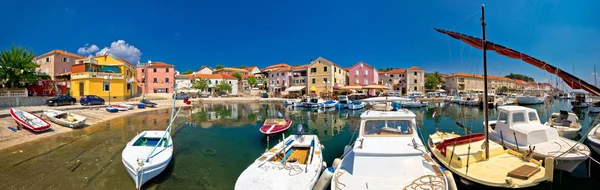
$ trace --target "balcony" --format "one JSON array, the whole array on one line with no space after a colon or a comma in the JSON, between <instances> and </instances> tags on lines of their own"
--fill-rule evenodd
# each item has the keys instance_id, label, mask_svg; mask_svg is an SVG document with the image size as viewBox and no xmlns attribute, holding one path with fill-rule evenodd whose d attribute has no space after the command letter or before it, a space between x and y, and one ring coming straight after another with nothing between
<instances>
[{"instance_id":1,"label":"balcony","mask_svg":"<svg viewBox=\"0 0 600 190\"><path fill-rule=\"evenodd\" d=\"M106 76L112 76L112 79L124 79L123 75L120 73L114 73L96 72L82 72L78 73L72 73L71 75L71 79L81 79L94 78L98 78L102 79Z\"/></svg>"}]
</instances>

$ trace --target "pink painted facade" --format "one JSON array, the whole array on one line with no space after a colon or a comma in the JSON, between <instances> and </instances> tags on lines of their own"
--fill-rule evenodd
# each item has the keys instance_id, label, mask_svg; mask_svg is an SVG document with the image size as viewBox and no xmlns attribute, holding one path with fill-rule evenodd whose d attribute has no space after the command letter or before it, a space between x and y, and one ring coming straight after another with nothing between
<instances>
[{"instance_id":1,"label":"pink painted facade","mask_svg":"<svg viewBox=\"0 0 600 190\"><path fill-rule=\"evenodd\" d=\"M379 80L379 75L376 69L370 65L361 61L355 64L351 67L350 67L348 75L349 75L349 84L352 85L357 85L361 86L378 84ZM371 90L370 89L369 94L374 96L376 91L375 90Z\"/></svg>"},{"instance_id":2,"label":"pink painted facade","mask_svg":"<svg viewBox=\"0 0 600 190\"><path fill-rule=\"evenodd\" d=\"M141 92L145 94L150 93L172 93L174 89L175 79L175 74L176 72L173 65L166 64L161 62L156 62L152 63L151 62L136 66L137 74L136 78L138 82L139 88L141 88Z\"/></svg>"},{"instance_id":3,"label":"pink painted facade","mask_svg":"<svg viewBox=\"0 0 600 190\"><path fill-rule=\"evenodd\" d=\"M76 59L80 59L84 58L83 56L61 50L54 50L39 56L38 56L33 60L40 66L35 70L39 73L44 73L50 75L52 80L57 80L57 77L62 76L68 75L71 73L71 69L74 64Z\"/></svg>"}]
</instances>

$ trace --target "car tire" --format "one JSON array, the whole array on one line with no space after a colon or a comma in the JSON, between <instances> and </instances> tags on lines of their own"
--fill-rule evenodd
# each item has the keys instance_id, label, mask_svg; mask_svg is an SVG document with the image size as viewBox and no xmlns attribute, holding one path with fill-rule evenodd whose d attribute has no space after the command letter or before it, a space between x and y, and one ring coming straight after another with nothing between
<instances>
[{"instance_id":1,"label":"car tire","mask_svg":"<svg viewBox=\"0 0 600 190\"><path fill-rule=\"evenodd\" d=\"M102 100L101 105L104 105L106 103L103 101Z\"/></svg>"},{"instance_id":2,"label":"car tire","mask_svg":"<svg viewBox=\"0 0 600 190\"><path fill-rule=\"evenodd\" d=\"M74 105L74 101L72 101L71 100L70 105Z\"/></svg>"},{"instance_id":3,"label":"car tire","mask_svg":"<svg viewBox=\"0 0 600 190\"><path fill-rule=\"evenodd\" d=\"M86 104L89 106L91 106L91 103L89 102Z\"/></svg>"},{"instance_id":4,"label":"car tire","mask_svg":"<svg viewBox=\"0 0 600 190\"><path fill-rule=\"evenodd\" d=\"M55 106L58 106L58 103L56 102L55 101L53 105Z\"/></svg>"}]
</instances>

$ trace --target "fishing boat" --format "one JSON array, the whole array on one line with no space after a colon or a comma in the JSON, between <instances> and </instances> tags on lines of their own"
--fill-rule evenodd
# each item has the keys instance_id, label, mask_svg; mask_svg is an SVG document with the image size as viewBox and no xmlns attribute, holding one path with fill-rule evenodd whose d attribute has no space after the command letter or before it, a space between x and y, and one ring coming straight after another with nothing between
<instances>
[{"instance_id":1,"label":"fishing boat","mask_svg":"<svg viewBox=\"0 0 600 190\"><path fill-rule=\"evenodd\" d=\"M587 141L592 150L593 150L598 154L600 154L600 124L597 125L591 129L587 135Z\"/></svg>"},{"instance_id":2,"label":"fishing boat","mask_svg":"<svg viewBox=\"0 0 600 190\"><path fill-rule=\"evenodd\" d=\"M330 100L326 101L322 103L321 103L320 107L325 108L331 108L335 107L338 102L335 100Z\"/></svg>"},{"instance_id":3,"label":"fishing boat","mask_svg":"<svg viewBox=\"0 0 600 190\"><path fill-rule=\"evenodd\" d=\"M588 111L592 113L600 113L600 101L595 101L597 102L593 102L589 108Z\"/></svg>"},{"instance_id":4,"label":"fishing boat","mask_svg":"<svg viewBox=\"0 0 600 190\"><path fill-rule=\"evenodd\" d=\"M547 96L547 94L543 93L542 94L534 95L523 94L519 95L516 96L516 100L519 105L527 105L542 104L546 98Z\"/></svg>"},{"instance_id":5,"label":"fishing boat","mask_svg":"<svg viewBox=\"0 0 600 190\"><path fill-rule=\"evenodd\" d=\"M536 110L530 108L519 106L503 106L498 108L499 113L497 120L490 121L488 129L489 134L489 138L497 143L501 144L518 152L525 153L533 150L533 158L538 159L543 159L551 157L556 159L556 168L563 171L571 172L581 163L586 160L590 154L589 148L582 144L577 142L560 136L557 129L543 125L540 121Z\"/></svg>"},{"instance_id":6,"label":"fishing boat","mask_svg":"<svg viewBox=\"0 0 600 190\"><path fill-rule=\"evenodd\" d=\"M577 135L582 129L582 125L578 122L578 118L576 114L568 111L561 110L560 113L552 113L550 118L549 119L544 125L549 126L557 129L560 136L570 139L574 139Z\"/></svg>"},{"instance_id":7,"label":"fishing boat","mask_svg":"<svg viewBox=\"0 0 600 190\"><path fill-rule=\"evenodd\" d=\"M336 104L336 108L345 109L343 108L347 108L349 107L347 106L353 102L349 100L347 96L338 96L338 103Z\"/></svg>"},{"instance_id":8,"label":"fishing boat","mask_svg":"<svg viewBox=\"0 0 600 190\"><path fill-rule=\"evenodd\" d=\"M35 132L40 132L48 130L50 128L51 124L44 120L40 117L34 114L21 110L14 108L10 108L9 112L12 117L16 122L19 127L26 128Z\"/></svg>"},{"instance_id":9,"label":"fishing boat","mask_svg":"<svg viewBox=\"0 0 600 190\"><path fill-rule=\"evenodd\" d=\"M478 95L476 94L472 94L465 100L463 100L464 103L463 104L467 106L477 106L481 105L481 102Z\"/></svg>"},{"instance_id":10,"label":"fishing boat","mask_svg":"<svg viewBox=\"0 0 600 190\"><path fill-rule=\"evenodd\" d=\"M418 108L425 107L429 104L426 102L421 102L420 100L413 99L406 101L402 101L401 103L403 108Z\"/></svg>"},{"instance_id":11,"label":"fishing boat","mask_svg":"<svg viewBox=\"0 0 600 190\"><path fill-rule=\"evenodd\" d=\"M348 104L348 109L352 110L356 110L363 109L366 105L366 103L359 100L355 100L350 104Z\"/></svg>"},{"instance_id":12,"label":"fishing boat","mask_svg":"<svg viewBox=\"0 0 600 190\"><path fill-rule=\"evenodd\" d=\"M43 112L46 117L51 121L57 124L68 127L73 128L77 128L82 127L85 123L87 119L87 117L77 114L56 110L44 110Z\"/></svg>"},{"instance_id":13,"label":"fishing boat","mask_svg":"<svg viewBox=\"0 0 600 190\"><path fill-rule=\"evenodd\" d=\"M175 114L176 93L173 93L173 103L171 113L170 123L164 131L153 130L149 131L143 131L138 134L130 141L126 145L122 152L122 161L128 173L132 178L134 180L136 189L141 189L142 185L151 179L163 172L168 166L173 156L174 144L171 136L172 126L175 119L181 110L181 107Z\"/></svg>"},{"instance_id":14,"label":"fishing boat","mask_svg":"<svg viewBox=\"0 0 600 190\"><path fill-rule=\"evenodd\" d=\"M319 176L325 165L323 161L322 145L316 135L303 135L299 134L289 136L261 155L242 172L235 183L235 190L255 189L268 190L278 190L282 189L291 190L298 190L313 189L318 180Z\"/></svg>"},{"instance_id":15,"label":"fishing boat","mask_svg":"<svg viewBox=\"0 0 600 190\"><path fill-rule=\"evenodd\" d=\"M118 109L120 111L125 111L129 110L129 106L123 106L119 104L110 105L113 106L111 107Z\"/></svg>"},{"instance_id":16,"label":"fishing boat","mask_svg":"<svg viewBox=\"0 0 600 190\"><path fill-rule=\"evenodd\" d=\"M286 130L291 126L292 122L292 120L288 119L283 119L282 113L278 113L279 118L277 119L266 119L263 125L259 130L262 133L266 135L273 135L282 132Z\"/></svg>"},{"instance_id":17,"label":"fishing boat","mask_svg":"<svg viewBox=\"0 0 600 190\"><path fill-rule=\"evenodd\" d=\"M110 113L116 113L120 110L118 108L114 107L113 107L109 105L110 106L105 107L106 111Z\"/></svg>"},{"instance_id":18,"label":"fishing boat","mask_svg":"<svg viewBox=\"0 0 600 190\"><path fill-rule=\"evenodd\" d=\"M319 106L324 102L323 99L322 99L317 96L313 96L315 97L311 97L308 102L304 104L304 107L315 108L321 107Z\"/></svg>"},{"instance_id":19,"label":"fishing boat","mask_svg":"<svg viewBox=\"0 0 600 190\"><path fill-rule=\"evenodd\" d=\"M461 124L456 122L469 133L462 136L452 133L446 133L439 131L429 136L428 146L436 159L444 166L453 173L460 177L463 182L468 183L472 182L490 187L513 188L522 188L535 186L542 182L553 180L553 168L554 164L552 158L545 159L546 167L542 167L542 162L532 159L529 154L522 155L522 154L512 150L505 150L503 146L498 143L488 141L489 134L474 133ZM484 6L482 5L481 9L482 15L481 20L483 32L483 40L479 41L483 54L483 73L484 93L483 99L484 105L484 129L489 127L488 122L488 106L487 101L488 83L487 66L485 28ZM456 33L438 29L436 31L450 35L455 38L459 38L454 34Z\"/></svg>"},{"instance_id":20,"label":"fishing boat","mask_svg":"<svg viewBox=\"0 0 600 190\"><path fill-rule=\"evenodd\" d=\"M577 91L578 90L572 92L573 95L574 93L574 98L571 102L571 104L573 107L574 108L586 108L590 107L591 103L589 102L588 101L588 93L584 91L579 90Z\"/></svg>"},{"instance_id":21,"label":"fishing boat","mask_svg":"<svg viewBox=\"0 0 600 190\"><path fill-rule=\"evenodd\" d=\"M146 107L156 107L157 105L157 104L146 99L142 99L140 102L144 104L145 104Z\"/></svg>"},{"instance_id":22,"label":"fishing boat","mask_svg":"<svg viewBox=\"0 0 600 190\"><path fill-rule=\"evenodd\" d=\"M341 160L336 159L333 166L335 170L333 176L330 189L443 189L448 189L450 183L455 181L446 179L452 174L443 172L442 168L431 158L427 149L422 143L416 128L416 115L412 112L404 109L399 111L376 111L370 110L361 114L361 120L357 138L352 145L346 147Z\"/></svg>"}]
</instances>

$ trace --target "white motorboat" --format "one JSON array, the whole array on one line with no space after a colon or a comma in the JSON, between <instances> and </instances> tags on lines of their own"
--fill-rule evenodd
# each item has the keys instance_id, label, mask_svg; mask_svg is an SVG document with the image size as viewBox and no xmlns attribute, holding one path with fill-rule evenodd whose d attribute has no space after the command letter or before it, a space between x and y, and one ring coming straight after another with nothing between
<instances>
[{"instance_id":1,"label":"white motorboat","mask_svg":"<svg viewBox=\"0 0 600 190\"><path fill-rule=\"evenodd\" d=\"M319 107L324 101L320 98L315 96L315 97L310 98L308 102L304 104L304 107L315 108Z\"/></svg>"},{"instance_id":2,"label":"white motorboat","mask_svg":"<svg viewBox=\"0 0 600 190\"><path fill-rule=\"evenodd\" d=\"M235 190L277 190L281 189L298 190L312 189L316 183L319 176L324 167L322 147L318 138L316 135L292 135L265 152L244 170L238 178L235 184Z\"/></svg>"},{"instance_id":3,"label":"white motorboat","mask_svg":"<svg viewBox=\"0 0 600 190\"><path fill-rule=\"evenodd\" d=\"M348 109L353 110L363 109L366 105L366 103L359 100L355 100L350 104L348 105Z\"/></svg>"},{"instance_id":4,"label":"white motorboat","mask_svg":"<svg viewBox=\"0 0 600 190\"><path fill-rule=\"evenodd\" d=\"M320 107L327 108L331 108L335 107L338 102L339 101L333 100L329 100L327 101L326 101L322 103L321 103Z\"/></svg>"},{"instance_id":5,"label":"white motorboat","mask_svg":"<svg viewBox=\"0 0 600 190\"><path fill-rule=\"evenodd\" d=\"M151 179L163 172L167 167L173 156L173 141L171 137L172 126L175 119L181 110L181 107L175 114L175 103L176 99L175 97L176 93L173 93L173 101L170 122L165 131L142 131L131 140L127 144L122 153L122 161L127 171L134 181L136 189L141 189L142 185Z\"/></svg>"},{"instance_id":6,"label":"white motorboat","mask_svg":"<svg viewBox=\"0 0 600 190\"><path fill-rule=\"evenodd\" d=\"M477 106L481 105L481 102L477 94L473 94L471 95L465 100L463 100L464 103L463 104L467 106Z\"/></svg>"},{"instance_id":7,"label":"white motorboat","mask_svg":"<svg viewBox=\"0 0 600 190\"><path fill-rule=\"evenodd\" d=\"M536 110L520 106L503 106L498 108L499 112L497 121L490 121L488 129L489 133L489 138L497 143L505 146L522 153L526 153L531 150L534 152L533 157L537 159L544 159L547 157L555 157L556 163L556 168L565 171L571 172L581 163L586 160L590 154L589 148L582 144L572 140L559 136L558 130L541 124Z\"/></svg>"},{"instance_id":8,"label":"white motorboat","mask_svg":"<svg viewBox=\"0 0 600 190\"><path fill-rule=\"evenodd\" d=\"M588 109L589 112L594 113L600 113L600 101L595 101L597 102L592 103L590 107Z\"/></svg>"},{"instance_id":9,"label":"white motorboat","mask_svg":"<svg viewBox=\"0 0 600 190\"><path fill-rule=\"evenodd\" d=\"M591 130L588 134L587 136L587 140L590 147L598 154L600 154L600 123L593 128Z\"/></svg>"},{"instance_id":10,"label":"white motorboat","mask_svg":"<svg viewBox=\"0 0 600 190\"><path fill-rule=\"evenodd\" d=\"M582 125L578 122L578 118L575 113L570 112L566 111L560 111L560 113L552 113L551 117L544 125L549 126L557 129L560 136L570 139L574 139L577 135L582 129Z\"/></svg>"},{"instance_id":11,"label":"white motorboat","mask_svg":"<svg viewBox=\"0 0 600 190\"><path fill-rule=\"evenodd\" d=\"M336 104L336 108L345 109L343 108L347 108L349 107L347 106L353 102L349 100L347 96L338 96L338 103Z\"/></svg>"},{"instance_id":12,"label":"white motorboat","mask_svg":"<svg viewBox=\"0 0 600 190\"><path fill-rule=\"evenodd\" d=\"M288 99L284 101L284 105L287 106L292 106L297 107L297 104L301 103L301 100L297 99Z\"/></svg>"},{"instance_id":13,"label":"white motorboat","mask_svg":"<svg viewBox=\"0 0 600 190\"><path fill-rule=\"evenodd\" d=\"M307 97L301 97L303 98L300 100L301 101L297 103L293 106L298 107L308 107L309 98Z\"/></svg>"},{"instance_id":14,"label":"white motorboat","mask_svg":"<svg viewBox=\"0 0 600 190\"><path fill-rule=\"evenodd\" d=\"M409 108L418 108L425 107L429 104L426 102L422 102L419 100L412 100L410 101L404 101L401 103L402 107Z\"/></svg>"},{"instance_id":15,"label":"white motorboat","mask_svg":"<svg viewBox=\"0 0 600 190\"><path fill-rule=\"evenodd\" d=\"M64 111L54 110L44 110L43 112L46 117L51 121L60 125L72 128L77 128L82 127L85 123L87 119L87 117L78 114L70 113Z\"/></svg>"},{"instance_id":16,"label":"white motorboat","mask_svg":"<svg viewBox=\"0 0 600 190\"><path fill-rule=\"evenodd\" d=\"M335 169L331 183L331 190L343 189L448 189L449 183L454 183L453 179L449 181L440 167L431 157L427 149L422 143L416 130L416 115L412 112L405 109L400 111L367 111L362 114L357 140L350 146L346 146L341 162L337 158L333 165Z\"/></svg>"},{"instance_id":17,"label":"white motorboat","mask_svg":"<svg viewBox=\"0 0 600 190\"><path fill-rule=\"evenodd\" d=\"M542 104L546 98L546 96L542 96L524 95L518 95L520 96L516 96L516 100L519 105L527 105Z\"/></svg>"},{"instance_id":18,"label":"white motorboat","mask_svg":"<svg viewBox=\"0 0 600 190\"><path fill-rule=\"evenodd\" d=\"M588 92L581 90L576 90L571 93L574 95L574 99L572 99L571 104L573 107L574 108L586 108L590 107L591 103L588 100Z\"/></svg>"}]
</instances>

